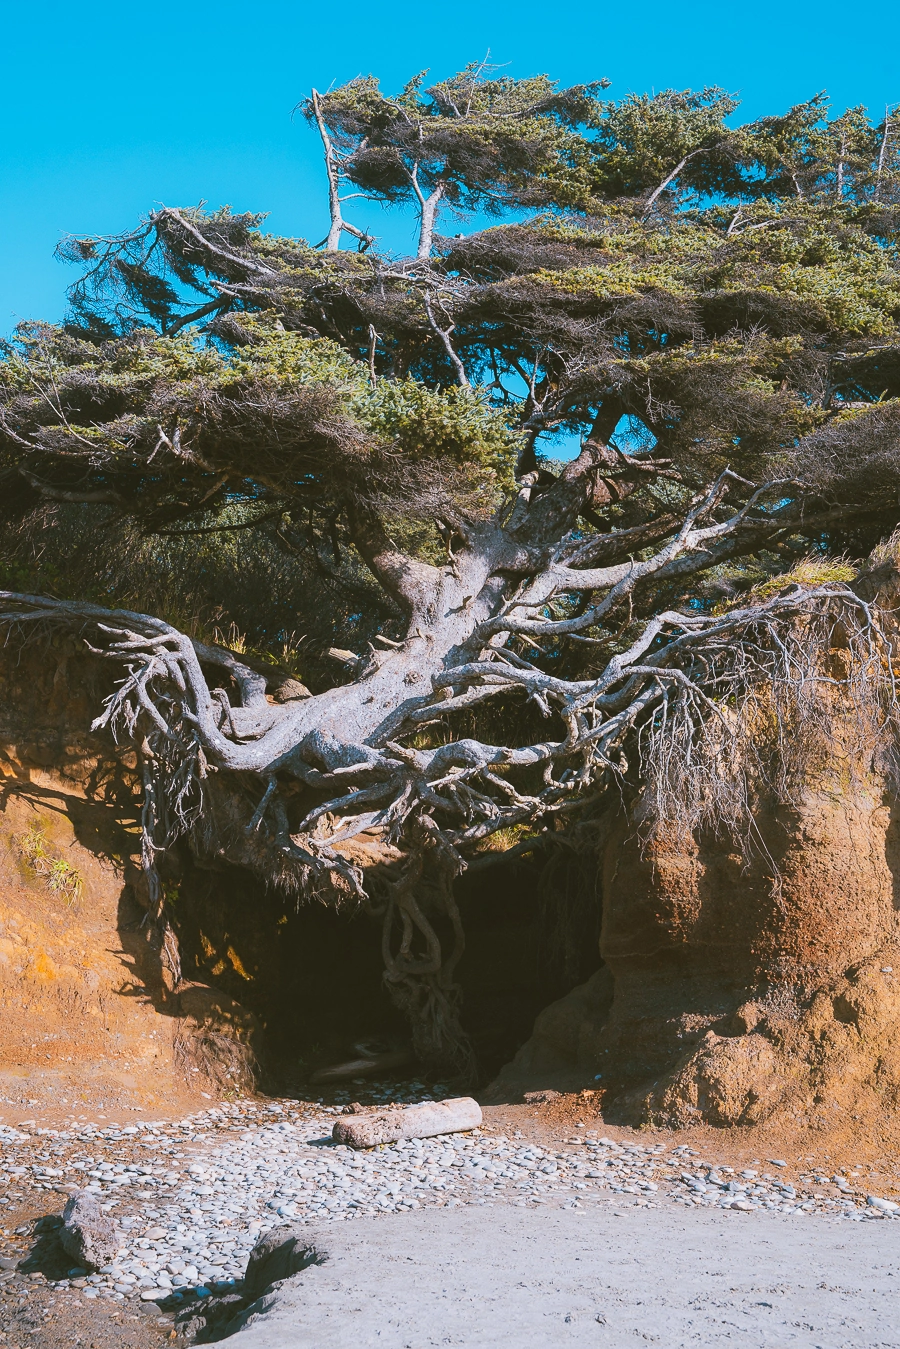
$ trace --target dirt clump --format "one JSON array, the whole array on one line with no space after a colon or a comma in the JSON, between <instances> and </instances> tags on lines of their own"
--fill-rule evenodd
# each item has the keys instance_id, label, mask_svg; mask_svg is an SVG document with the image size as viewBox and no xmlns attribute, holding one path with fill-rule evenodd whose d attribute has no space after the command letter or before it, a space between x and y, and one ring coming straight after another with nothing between
<instances>
[{"instance_id":1,"label":"dirt clump","mask_svg":"<svg viewBox=\"0 0 900 1349\"><path fill-rule=\"evenodd\" d=\"M874 781L868 790L808 792L801 806L765 821L769 842L780 841L777 876L763 854L749 857L722 839L657 840L646 850L626 819L605 850L604 920L599 948L605 965L590 980L539 1014L532 1037L494 1084L492 1100L515 1099L514 1091L589 1086L602 1092L604 1116L632 1124L744 1126L774 1122L800 1130L871 1129L893 1113L900 1096L900 850L894 808Z\"/></svg>"},{"instance_id":2,"label":"dirt clump","mask_svg":"<svg viewBox=\"0 0 900 1349\"><path fill-rule=\"evenodd\" d=\"M809 679L817 715L804 723L808 742L781 771L784 791L759 776L746 778L746 828L706 823L701 809L685 822L673 808L662 815L650 786L597 830L597 854L602 876L601 970L538 1016L532 1036L495 1081L488 1097L496 1102L521 1100L523 1091L588 1087L601 1093L604 1118L624 1124L665 1128L765 1126L787 1131L881 1136L900 1104L900 817L896 787L897 757L883 728L895 737L895 723L835 690L832 667L849 659L837 624L825 641ZM754 743L745 751L756 765L779 748L765 741L766 692L762 689L747 733ZM878 593L888 630L893 633L898 583L893 561ZM721 771L736 782L733 763ZM782 741L785 725L772 715Z\"/></svg>"}]
</instances>

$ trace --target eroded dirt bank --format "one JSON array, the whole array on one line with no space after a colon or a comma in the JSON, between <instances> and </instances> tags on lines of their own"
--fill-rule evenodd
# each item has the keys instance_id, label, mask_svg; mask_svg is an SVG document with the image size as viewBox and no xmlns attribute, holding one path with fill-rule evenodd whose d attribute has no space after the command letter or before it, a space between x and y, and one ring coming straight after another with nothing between
<instances>
[{"instance_id":1,"label":"eroded dirt bank","mask_svg":"<svg viewBox=\"0 0 900 1349\"><path fill-rule=\"evenodd\" d=\"M496 867L465 879L462 900L470 944L460 967L472 1033L486 1074L514 1056L485 1097L494 1104L515 1104L528 1090L589 1088L608 1123L621 1125L763 1127L777 1135L893 1142L900 1085L900 857L894 805L885 783L836 708L831 747L795 807L759 811L757 847L743 849L723 836L659 834L642 846L640 808L580 825L575 867L558 865L564 849L544 869L502 874ZM109 674L84 657L75 640L59 637L5 649L0 668L0 1011L0 1106L26 1117L52 1105L71 1113L192 1108L262 1082L271 1090L300 1087L319 1063L348 1051L359 1036L402 1046L406 1030L383 993L377 930L363 917L328 912L262 886L241 869L179 847L165 869L166 923L153 920L138 865L137 791L131 759L86 729L109 689Z\"/></svg>"},{"instance_id":2,"label":"eroded dirt bank","mask_svg":"<svg viewBox=\"0 0 900 1349\"><path fill-rule=\"evenodd\" d=\"M724 1127L766 1125L784 1134L814 1132L826 1137L895 1136L900 1086L900 852L896 805L881 776L847 754L834 760L796 805L758 813L756 846L710 835L661 834L642 845L640 812L614 820L601 854L603 913L599 946L604 966L586 982L539 1014L532 1037L499 1076L489 1099L514 1100L524 1089L588 1087L598 1090L607 1118L623 1123L683 1127L698 1123Z\"/></svg>"}]
</instances>

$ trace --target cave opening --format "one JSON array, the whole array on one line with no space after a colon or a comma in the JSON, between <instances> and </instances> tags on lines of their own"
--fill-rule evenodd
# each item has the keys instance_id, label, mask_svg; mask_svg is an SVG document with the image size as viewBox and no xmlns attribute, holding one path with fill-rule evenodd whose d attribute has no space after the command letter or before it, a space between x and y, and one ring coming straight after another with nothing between
<instances>
[{"instance_id":1,"label":"cave opening","mask_svg":"<svg viewBox=\"0 0 900 1349\"><path fill-rule=\"evenodd\" d=\"M264 1030L263 1087L288 1093L300 1089L318 1069L353 1056L355 1044L375 1042L396 1051L409 1044L408 1026L384 987L380 942L381 920L357 908L340 911L316 902L297 902L243 869L205 870L191 862L183 869L176 906L183 978L220 989L256 1015ZM481 1083L489 1081L529 1037L537 1014L599 968L600 899L595 863L559 845L532 856L497 860L457 878L456 895L466 934L466 950L456 973L462 996L462 1022L475 1050Z\"/></svg>"}]
</instances>

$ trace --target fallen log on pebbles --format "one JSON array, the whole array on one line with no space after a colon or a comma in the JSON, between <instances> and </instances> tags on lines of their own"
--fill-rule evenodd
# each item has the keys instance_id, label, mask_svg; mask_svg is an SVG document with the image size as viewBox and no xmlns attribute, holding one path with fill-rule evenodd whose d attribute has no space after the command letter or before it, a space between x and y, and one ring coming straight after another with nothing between
<instances>
[{"instance_id":1,"label":"fallen log on pebbles","mask_svg":"<svg viewBox=\"0 0 900 1349\"><path fill-rule=\"evenodd\" d=\"M427 1102L406 1107L394 1107L342 1118L335 1123L332 1133L335 1142L345 1144L357 1149L366 1148L410 1138L425 1138L448 1133L470 1130L479 1127L482 1122L482 1112L475 1099L464 1097L437 1102Z\"/></svg>"},{"instance_id":2,"label":"fallen log on pebbles","mask_svg":"<svg viewBox=\"0 0 900 1349\"><path fill-rule=\"evenodd\" d=\"M372 1055L366 1054L348 1061L326 1067L315 1072L310 1078L310 1084L318 1085L358 1078L376 1077L385 1073L394 1072L411 1064L413 1057L410 1050L399 1050Z\"/></svg>"}]
</instances>

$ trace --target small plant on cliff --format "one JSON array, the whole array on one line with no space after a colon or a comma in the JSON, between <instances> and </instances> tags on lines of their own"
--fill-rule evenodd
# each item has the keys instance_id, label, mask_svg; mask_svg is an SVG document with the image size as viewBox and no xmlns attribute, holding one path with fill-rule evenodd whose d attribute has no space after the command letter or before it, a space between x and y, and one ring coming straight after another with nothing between
<instances>
[{"instance_id":1,"label":"small plant on cliff","mask_svg":"<svg viewBox=\"0 0 900 1349\"><path fill-rule=\"evenodd\" d=\"M144 857L153 915L165 923L156 856L186 831L197 849L251 866L299 893L364 904L381 917L386 986L411 1018L422 1058L471 1070L455 974L465 943L452 880L487 842L566 823L612 791L637 791L648 778L682 791L711 727L741 716L757 680L792 678L783 633L846 628L866 671L886 667L878 616L844 566L894 529L900 517L900 125L853 110L833 118L820 96L779 115L735 126L736 102L716 88L607 100L603 81L566 90L473 67L427 88L420 77L392 97L367 77L304 104L324 148L331 225L321 247L263 233L261 216L163 207L122 237L68 239L62 253L81 267L68 326L23 325L0 365L0 459L10 558L70 539L64 595L6 594L6 622L70 626L121 675L95 725L133 743L142 769ZM393 258L342 214L346 186L384 203L412 203L420 219L416 257ZM235 597L217 596L218 641L171 620L229 557ZM310 635L308 688L272 659L296 628ZM501 224L466 235L441 236L440 225L472 206L496 212ZM811 554L825 567L811 583L768 583ZM129 602L115 607L127 554ZM235 622L241 651L220 640Z\"/></svg>"},{"instance_id":2,"label":"small plant on cliff","mask_svg":"<svg viewBox=\"0 0 900 1349\"><path fill-rule=\"evenodd\" d=\"M46 875L48 888L61 896L71 905L75 904L82 895L84 883L81 874L65 859L57 857L50 861Z\"/></svg>"},{"instance_id":3,"label":"small plant on cliff","mask_svg":"<svg viewBox=\"0 0 900 1349\"><path fill-rule=\"evenodd\" d=\"M34 873L43 878L49 890L63 898L69 906L76 905L83 892L84 882L81 873L64 858L60 856L47 838L42 825L35 821L17 840L19 851L25 862Z\"/></svg>"}]
</instances>

